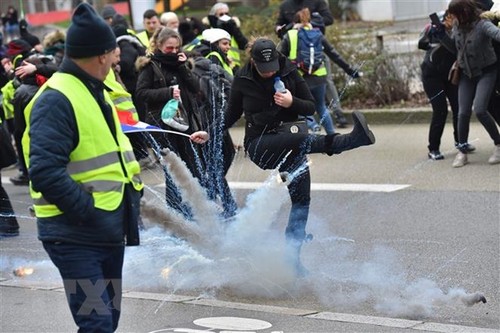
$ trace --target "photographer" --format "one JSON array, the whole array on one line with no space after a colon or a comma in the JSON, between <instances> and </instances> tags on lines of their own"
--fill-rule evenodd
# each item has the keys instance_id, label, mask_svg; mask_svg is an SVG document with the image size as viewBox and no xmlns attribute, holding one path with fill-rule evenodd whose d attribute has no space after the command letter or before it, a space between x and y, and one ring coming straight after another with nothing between
<instances>
[{"instance_id":1,"label":"photographer","mask_svg":"<svg viewBox=\"0 0 500 333\"><path fill-rule=\"evenodd\" d=\"M240 50L244 50L248 42L248 40L243 34L240 29L240 22L238 18L230 16L228 4L223 3L216 3L211 9L208 16L202 20L204 24L212 28L219 28L228 32L231 36L231 48L228 53L228 57L231 61L233 71L237 71L241 67Z\"/></svg>"}]
</instances>

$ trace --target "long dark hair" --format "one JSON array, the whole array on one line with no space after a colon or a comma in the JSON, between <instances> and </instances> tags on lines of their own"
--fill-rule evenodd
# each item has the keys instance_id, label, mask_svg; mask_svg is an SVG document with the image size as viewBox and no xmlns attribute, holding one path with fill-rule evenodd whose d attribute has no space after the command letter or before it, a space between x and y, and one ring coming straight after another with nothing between
<instances>
[{"instance_id":1,"label":"long dark hair","mask_svg":"<svg viewBox=\"0 0 500 333\"><path fill-rule=\"evenodd\" d=\"M468 27L480 19L481 11L477 4L476 0L452 0L448 7L448 13L453 15L457 18L459 27Z\"/></svg>"}]
</instances>

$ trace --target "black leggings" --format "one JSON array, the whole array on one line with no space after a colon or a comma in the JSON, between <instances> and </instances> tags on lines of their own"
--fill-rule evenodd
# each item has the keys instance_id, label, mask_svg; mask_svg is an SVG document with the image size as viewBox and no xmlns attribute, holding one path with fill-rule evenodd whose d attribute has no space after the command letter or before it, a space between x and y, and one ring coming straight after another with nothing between
<instances>
[{"instance_id":1,"label":"black leggings","mask_svg":"<svg viewBox=\"0 0 500 333\"><path fill-rule=\"evenodd\" d=\"M428 147L429 151L439 151L441 140L445 125L448 113L448 99L452 112L453 130L454 142L458 144L458 133L457 129L458 115L458 90L457 86L450 83L447 78L433 77L424 77L422 79L424 90L432 106L432 117L430 125L428 139L429 143Z\"/></svg>"},{"instance_id":2,"label":"black leggings","mask_svg":"<svg viewBox=\"0 0 500 333\"><path fill-rule=\"evenodd\" d=\"M299 175L294 178L288 186L288 189L292 204L288 224L285 232L287 239L302 242L306 236L305 229L307 223L310 201L310 193L311 181L309 168L306 164L306 155L310 153L325 153L324 136L320 136L298 133L294 134L290 133L273 133L264 135L251 139L245 140L245 148L251 160L262 169L274 169L279 167L279 171L292 173L299 168L303 168Z\"/></svg>"}]
</instances>

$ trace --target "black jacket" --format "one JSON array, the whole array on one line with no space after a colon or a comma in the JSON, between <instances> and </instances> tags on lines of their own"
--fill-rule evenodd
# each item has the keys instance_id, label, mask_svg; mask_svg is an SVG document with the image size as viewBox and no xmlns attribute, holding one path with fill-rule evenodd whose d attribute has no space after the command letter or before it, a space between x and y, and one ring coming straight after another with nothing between
<instances>
[{"instance_id":1,"label":"black jacket","mask_svg":"<svg viewBox=\"0 0 500 333\"><path fill-rule=\"evenodd\" d=\"M276 24L277 26L286 25L294 22L294 17L297 12L304 8L308 8L310 11L310 13L317 12L321 15L324 21L325 26L332 25L334 20L330 9L327 2L323 0L286 0L282 2L279 8L279 15Z\"/></svg>"},{"instance_id":2,"label":"black jacket","mask_svg":"<svg viewBox=\"0 0 500 333\"><path fill-rule=\"evenodd\" d=\"M439 39L434 36L430 24L428 24L421 33L418 43L418 48L426 51L421 67L423 79L428 78L438 78L447 80L450 69L456 58L456 56L452 50L447 49L446 45L440 43Z\"/></svg>"},{"instance_id":3,"label":"black jacket","mask_svg":"<svg viewBox=\"0 0 500 333\"><path fill-rule=\"evenodd\" d=\"M136 97L146 102L146 121L154 125L160 126L171 129L163 123L161 119L161 112L164 106L172 97L172 90L171 86L178 84L181 91L181 97L183 105L189 116L189 123L190 127L188 131L192 132L198 130L198 124L194 114L197 109L195 97L199 90L199 83L197 78L193 75L188 67L184 64L179 64L175 66L167 66L156 61L150 58L143 58L144 62L139 74L136 89Z\"/></svg>"},{"instance_id":4,"label":"black jacket","mask_svg":"<svg viewBox=\"0 0 500 333\"><path fill-rule=\"evenodd\" d=\"M283 108L276 105L273 98L274 94L274 78L266 79L261 78L251 63L247 63L234 78L231 89L231 93L225 121L225 128L229 128L244 114L246 121L254 125L249 129L247 128L245 140L261 135L263 131L271 129L277 126L282 122L289 122L298 120L299 116L308 116L313 115L315 111L314 100L306 83L299 74L295 66L284 56L280 54L280 69L275 76L280 76L286 87L291 93L293 97L293 101L290 108Z\"/></svg>"},{"instance_id":5,"label":"black jacket","mask_svg":"<svg viewBox=\"0 0 500 333\"><path fill-rule=\"evenodd\" d=\"M138 72L135 66L135 62L139 56L145 56L145 50L139 40L133 36L128 35L124 35L117 38L117 43L120 48L121 53L120 58L119 64L121 69L120 72L120 76L128 92L133 96L135 96L136 85L138 76Z\"/></svg>"}]
</instances>

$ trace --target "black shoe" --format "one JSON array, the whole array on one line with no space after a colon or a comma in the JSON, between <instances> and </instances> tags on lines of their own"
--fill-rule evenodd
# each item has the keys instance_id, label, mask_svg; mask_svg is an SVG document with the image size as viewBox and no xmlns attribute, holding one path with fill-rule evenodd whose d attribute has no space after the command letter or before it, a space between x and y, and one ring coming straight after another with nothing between
<instances>
[{"instance_id":1,"label":"black shoe","mask_svg":"<svg viewBox=\"0 0 500 333\"><path fill-rule=\"evenodd\" d=\"M475 151L476 149L476 147L469 143L464 143L466 144L459 145L459 143L455 143L455 147L464 153L471 153Z\"/></svg>"},{"instance_id":2,"label":"black shoe","mask_svg":"<svg viewBox=\"0 0 500 333\"><path fill-rule=\"evenodd\" d=\"M335 119L336 125L339 128L344 128L348 127L349 123L347 119L342 111L337 109L338 110L334 110L333 113Z\"/></svg>"},{"instance_id":3,"label":"black shoe","mask_svg":"<svg viewBox=\"0 0 500 333\"><path fill-rule=\"evenodd\" d=\"M444 158L440 151L436 150L432 151L431 150L428 154L429 159L436 160L443 160Z\"/></svg>"},{"instance_id":4,"label":"black shoe","mask_svg":"<svg viewBox=\"0 0 500 333\"><path fill-rule=\"evenodd\" d=\"M29 180L28 176L23 173L20 172L19 174L14 177L11 177L10 180L14 185L19 186L25 186L29 185Z\"/></svg>"},{"instance_id":5,"label":"black shoe","mask_svg":"<svg viewBox=\"0 0 500 333\"><path fill-rule=\"evenodd\" d=\"M337 121L336 123L336 127L339 128L346 128L348 127L348 123L347 122L343 122Z\"/></svg>"},{"instance_id":6,"label":"black shoe","mask_svg":"<svg viewBox=\"0 0 500 333\"><path fill-rule=\"evenodd\" d=\"M0 221L0 238L5 237L11 237L18 236L19 234L19 226L15 217L11 216L7 216L9 217L3 217Z\"/></svg>"},{"instance_id":7,"label":"black shoe","mask_svg":"<svg viewBox=\"0 0 500 333\"><path fill-rule=\"evenodd\" d=\"M12 237L19 236L19 228L15 229L11 228L10 229L6 229L0 228L0 238L7 237Z\"/></svg>"}]
</instances>

